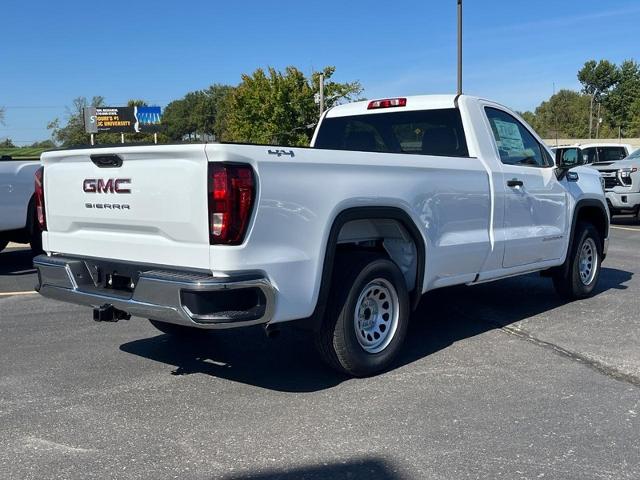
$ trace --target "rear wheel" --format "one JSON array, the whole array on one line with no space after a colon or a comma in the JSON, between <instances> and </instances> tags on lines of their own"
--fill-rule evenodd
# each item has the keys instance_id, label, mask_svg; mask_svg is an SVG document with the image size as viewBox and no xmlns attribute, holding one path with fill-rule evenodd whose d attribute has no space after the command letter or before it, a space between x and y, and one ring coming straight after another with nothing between
<instances>
[{"instance_id":1,"label":"rear wheel","mask_svg":"<svg viewBox=\"0 0 640 480\"><path fill-rule=\"evenodd\" d=\"M42 233L38 227L36 230L34 230L30 239L30 245L33 255L39 255L43 253L42 242Z\"/></svg>"},{"instance_id":2,"label":"rear wheel","mask_svg":"<svg viewBox=\"0 0 640 480\"><path fill-rule=\"evenodd\" d=\"M557 292L563 297L571 300L585 298L591 296L599 278L602 254L601 241L598 232L592 224L580 222L577 226L573 242L564 264L555 271L552 278Z\"/></svg>"},{"instance_id":3,"label":"rear wheel","mask_svg":"<svg viewBox=\"0 0 640 480\"><path fill-rule=\"evenodd\" d=\"M177 338L184 338L193 337L199 334L202 335L202 330L197 328L181 325L173 324L157 320L149 319L149 322L156 328L162 332L169 335L173 336Z\"/></svg>"},{"instance_id":4,"label":"rear wheel","mask_svg":"<svg viewBox=\"0 0 640 480\"><path fill-rule=\"evenodd\" d=\"M320 330L316 335L316 346L324 361L337 370L350 375L360 377L372 375L388 368L400 350L405 338L410 315L409 298L404 278L401 272L394 263L387 259L369 254L358 254L339 258L330 292L330 298L325 317Z\"/></svg>"}]
</instances>

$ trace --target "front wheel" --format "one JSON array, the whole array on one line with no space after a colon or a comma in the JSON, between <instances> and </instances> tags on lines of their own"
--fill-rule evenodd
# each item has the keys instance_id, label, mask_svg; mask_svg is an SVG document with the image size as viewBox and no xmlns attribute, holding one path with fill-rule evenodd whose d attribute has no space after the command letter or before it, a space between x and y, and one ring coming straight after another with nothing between
<instances>
[{"instance_id":1,"label":"front wheel","mask_svg":"<svg viewBox=\"0 0 640 480\"><path fill-rule=\"evenodd\" d=\"M316 335L316 346L324 361L338 371L359 377L369 376L388 368L400 350L405 338L410 315L409 298L404 278L398 267L391 260L368 254L339 257L331 288L330 298L325 317L320 330Z\"/></svg>"},{"instance_id":2,"label":"front wheel","mask_svg":"<svg viewBox=\"0 0 640 480\"><path fill-rule=\"evenodd\" d=\"M585 298L591 296L598 282L601 266L602 252L600 235L591 223L579 223L576 229L573 245L571 245L565 262L553 275L553 281L557 292L563 297L570 300Z\"/></svg>"}]
</instances>

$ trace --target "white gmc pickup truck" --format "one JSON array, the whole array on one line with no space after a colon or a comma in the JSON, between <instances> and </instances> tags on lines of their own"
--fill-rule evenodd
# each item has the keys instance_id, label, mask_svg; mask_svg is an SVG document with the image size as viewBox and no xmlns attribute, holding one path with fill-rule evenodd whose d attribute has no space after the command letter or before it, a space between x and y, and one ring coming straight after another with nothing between
<instances>
[{"instance_id":1,"label":"white gmc pickup truck","mask_svg":"<svg viewBox=\"0 0 640 480\"><path fill-rule=\"evenodd\" d=\"M424 292L451 285L480 283L540 270L552 278L559 293L568 298L581 298L592 294L607 250L609 215L599 175L592 168L557 165L537 134L512 111L496 103L475 97L446 95L394 98L341 105L326 112L318 126L310 148L224 144L147 146L55 151L42 154L44 183L38 194L45 207L43 243L46 254L35 259L41 295L91 307L96 320L128 319L132 315L150 319L159 330L171 335L191 335L198 330L264 324L268 332L291 320L313 332L320 355L333 367L354 376L370 375L389 367L405 339L410 315Z\"/></svg>"}]
</instances>

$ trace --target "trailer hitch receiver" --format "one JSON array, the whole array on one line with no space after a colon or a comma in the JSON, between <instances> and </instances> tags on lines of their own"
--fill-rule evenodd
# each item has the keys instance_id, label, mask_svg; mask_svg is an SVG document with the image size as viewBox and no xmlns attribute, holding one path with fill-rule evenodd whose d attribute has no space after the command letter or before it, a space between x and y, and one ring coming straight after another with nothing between
<instances>
[{"instance_id":1,"label":"trailer hitch receiver","mask_svg":"<svg viewBox=\"0 0 640 480\"><path fill-rule=\"evenodd\" d=\"M94 321L101 322L116 322L120 320L129 320L131 316L130 314L124 311L114 308L111 304L106 304L99 307L93 309L93 317Z\"/></svg>"}]
</instances>

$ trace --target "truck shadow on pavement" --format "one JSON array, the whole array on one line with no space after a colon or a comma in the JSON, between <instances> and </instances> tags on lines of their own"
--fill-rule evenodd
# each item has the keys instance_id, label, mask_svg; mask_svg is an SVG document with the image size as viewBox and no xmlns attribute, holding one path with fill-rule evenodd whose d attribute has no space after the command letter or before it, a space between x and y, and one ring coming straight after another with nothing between
<instances>
[{"instance_id":1,"label":"truck shadow on pavement","mask_svg":"<svg viewBox=\"0 0 640 480\"><path fill-rule=\"evenodd\" d=\"M616 216L611 219L611 225L625 226L636 227L640 227L640 223L635 216Z\"/></svg>"},{"instance_id":2,"label":"truck shadow on pavement","mask_svg":"<svg viewBox=\"0 0 640 480\"><path fill-rule=\"evenodd\" d=\"M335 480L359 479L382 480L403 480L409 478L405 475L398 473L390 463L384 460L376 458L351 459L343 462L294 467L280 470L267 470L259 473L249 472L222 477L226 480L241 480L245 479L264 480L297 480L301 479L314 480L330 479Z\"/></svg>"},{"instance_id":3,"label":"truck shadow on pavement","mask_svg":"<svg viewBox=\"0 0 640 480\"><path fill-rule=\"evenodd\" d=\"M29 249L11 249L0 252L0 276L19 276L32 274L36 273L33 267L33 252Z\"/></svg>"},{"instance_id":4,"label":"truck shadow on pavement","mask_svg":"<svg viewBox=\"0 0 640 480\"><path fill-rule=\"evenodd\" d=\"M175 339L165 334L129 342L119 346L122 351L174 366L173 375L204 374L278 391L289 392L310 392L331 388L346 380L345 376L334 372L321 363L308 333L292 328L285 328L275 340L268 340L260 327L205 332L202 337L189 341ZM461 286L437 290L427 293L413 316L406 343L394 369L424 358L457 342L561 307L567 303L556 295L550 279L532 274L471 287ZM603 267L596 295L612 289L624 290L633 273L626 271Z\"/></svg>"}]
</instances>

